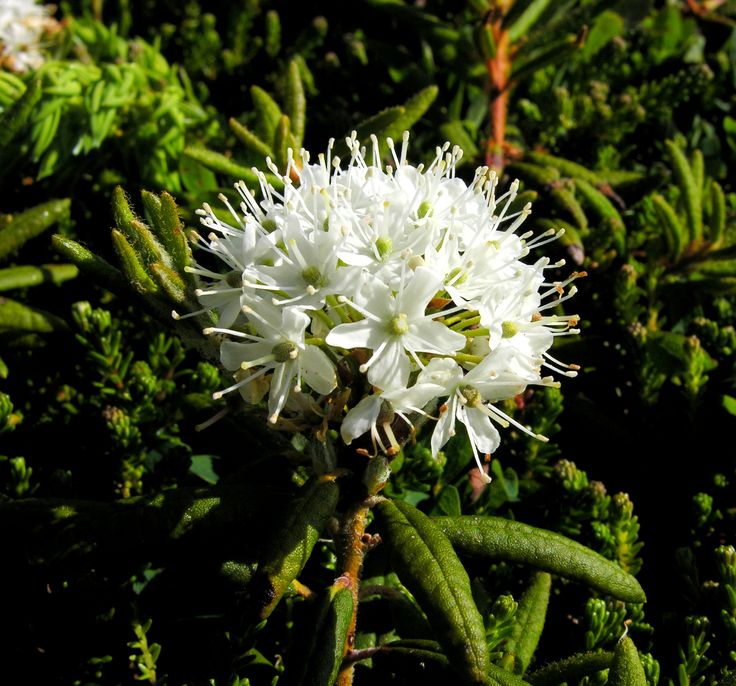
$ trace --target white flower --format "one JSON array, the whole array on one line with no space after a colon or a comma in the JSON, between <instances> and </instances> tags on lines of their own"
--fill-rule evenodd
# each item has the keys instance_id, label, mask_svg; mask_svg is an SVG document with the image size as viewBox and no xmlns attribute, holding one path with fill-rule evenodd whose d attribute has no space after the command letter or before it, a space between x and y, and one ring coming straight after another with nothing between
<instances>
[{"instance_id":1,"label":"white flower","mask_svg":"<svg viewBox=\"0 0 736 686\"><path fill-rule=\"evenodd\" d=\"M450 355L464 347L466 340L464 336L433 320L434 314L426 314L427 305L441 285L436 276L428 268L418 267L411 277L403 279L396 294L387 286L375 279L371 279L364 284L352 304L365 318L356 322L337 325L328 335L325 341L330 345L348 349L363 348L374 350L370 360L361 366L361 371L368 371L368 380L374 385L385 390L397 387L405 387L409 381L410 363L407 352L421 365L417 353L423 352Z\"/></svg>"},{"instance_id":2,"label":"white flower","mask_svg":"<svg viewBox=\"0 0 736 686\"><path fill-rule=\"evenodd\" d=\"M224 393L252 382L272 370L268 406L270 422L275 424L291 390L301 391L302 380L319 394L328 394L336 387L336 376L334 367L325 353L316 346L305 342L304 334L310 320L308 316L299 310L291 308L280 309L260 302L258 312L247 306L245 311L259 335L229 331L252 342L242 343L223 341L221 348L221 360L225 369L249 372L233 386L215 394L218 398Z\"/></svg>"},{"instance_id":3,"label":"white flower","mask_svg":"<svg viewBox=\"0 0 736 686\"><path fill-rule=\"evenodd\" d=\"M237 210L222 196L235 224L224 223L207 204L199 213L210 234L200 240L204 249L222 259L229 271L223 275L200 266L191 270L207 281L196 294L219 314L218 326L205 331L227 336L221 345L222 366L235 372L236 383L216 394L216 398L237 388L249 402L259 402L268 390L269 420L288 430L311 425L302 409L323 420L316 435L324 439L328 423L341 420L340 433L345 445L368 433L375 449L393 456L401 447L391 427L396 417L410 425L412 413L426 413L429 402L440 401L430 445L435 456L455 433L458 422L464 426L482 475L482 457L496 451L501 440L496 426L514 426L537 438L546 440L499 409L497 404L524 391L530 385L558 385L541 371L546 367L571 377L577 367L559 362L547 352L556 336L576 333L577 316L547 313L575 294L571 282L584 274L574 274L565 281L547 281L546 272L563 266L543 258L525 263L530 251L561 235L552 228L536 238L516 232L532 209L515 207L518 181L497 197L499 180L489 168L479 167L469 184L454 175L461 150L444 145L427 168L407 163L408 133L398 151L389 139L394 165L381 166L377 139L372 137L373 161L370 165L355 135L345 141L351 156L345 167L332 154L332 143L315 165L304 150L298 164L290 151L281 192L273 188L259 170L261 201L239 181ZM267 159L274 175L280 171Z\"/></svg>"},{"instance_id":4,"label":"white flower","mask_svg":"<svg viewBox=\"0 0 736 686\"><path fill-rule=\"evenodd\" d=\"M43 34L55 26L55 22L50 16L53 12L53 7L39 5L33 0L1 0L0 5L0 66L4 65L13 71L23 72L40 67L44 60L41 50L41 41Z\"/></svg>"}]
</instances>

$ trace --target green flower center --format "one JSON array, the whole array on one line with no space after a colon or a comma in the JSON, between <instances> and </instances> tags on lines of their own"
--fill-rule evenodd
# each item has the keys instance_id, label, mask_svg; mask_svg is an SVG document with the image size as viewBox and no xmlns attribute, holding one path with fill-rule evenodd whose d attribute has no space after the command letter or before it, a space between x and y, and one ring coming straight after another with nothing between
<instances>
[{"instance_id":1,"label":"green flower center","mask_svg":"<svg viewBox=\"0 0 736 686\"><path fill-rule=\"evenodd\" d=\"M375 242L376 247L379 255L382 258L386 257L391 252L392 248L392 240L388 237L379 237Z\"/></svg>"},{"instance_id":2,"label":"green flower center","mask_svg":"<svg viewBox=\"0 0 736 686\"><path fill-rule=\"evenodd\" d=\"M515 336L518 332L518 327L516 323L509 321L503 321L502 324L502 338L511 338Z\"/></svg>"},{"instance_id":3,"label":"green flower center","mask_svg":"<svg viewBox=\"0 0 736 686\"><path fill-rule=\"evenodd\" d=\"M402 313L392 319L389 325L389 329L391 334L398 335L402 335L408 332L409 328L408 319L406 314Z\"/></svg>"},{"instance_id":4,"label":"green flower center","mask_svg":"<svg viewBox=\"0 0 736 686\"><path fill-rule=\"evenodd\" d=\"M326 285L326 281L317 267L311 266L303 268L301 275L305 283L315 288L319 288Z\"/></svg>"},{"instance_id":5,"label":"green flower center","mask_svg":"<svg viewBox=\"0 0 736 686\"><path fill-rule=\"evenodd\" d=\"M482 403L482 397L480 392L475 388L469 385L465 385L459 389L462 395L466 399L468 406L474 407Z\"/></svg>"},{"instance_id":6,"label":"green flower center","mask_svg":"<svg viewBox=\"0 0 736 686\"><path fill-rule=\"evenodd\" d=\"M417 210L417 214L418 218L424 218L429 212L431 208L431 205L429 201L425 200L419 206Z\"/></svg>"},{"instance_id":7,"label":"green flower center","mask_svg":"<svg viewBox=\"0 0 736 686\"><path fill-rule=\"evenodd\" d=\"M272 349L272 353L276 362L283 363L296 359L298 355L298 349L297 345L290 341L285 341L275 345Z\"/></svg>"},{"instance_id":8,"label":"green flower center","mask_svg":"<svg viewBox=\"0 0 736 686\"><path fill-rule=\"evenodd\" d=\"M243 286L243 277L241 272L237 270L232 270L226 275L225 279L228 285L234 288L238 288Z\"/></svg>"}]
</instances>

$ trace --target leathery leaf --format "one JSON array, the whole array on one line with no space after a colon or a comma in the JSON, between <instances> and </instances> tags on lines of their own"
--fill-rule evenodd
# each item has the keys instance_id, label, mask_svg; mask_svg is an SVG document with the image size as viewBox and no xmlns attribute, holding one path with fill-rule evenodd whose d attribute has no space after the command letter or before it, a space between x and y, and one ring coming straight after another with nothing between
<instances>
[{"instance_id":1,"label":"leathery leaf","mask_svg":"<svg viewBox=\"0 0 736 686\"><path fill-rule=\"evenodd\" d=\"M551 576L545 572L537 572L533 578L529 586L521 597L515 617L515 628L506 648L507 652L514 653L515 673L524 674L530 663L535 651L544 627L551 587Z\"/></svg>"},{"instance_id":2,"label":"leathery leaf","mask_svg":"<svg viewBox=\"0 0 736 686\"><path fill-rule=\"evenodd\" d=\"M327 596L319 615L316 627L312 634L312 639L303 678L298 682L304 686L332 686L337 678L345 651L345 647L354 607L354 598L347 579L341 576L327 591Z\"/></svg>"},{"instance_id":3,"label":"leathery leaf","mask_svg":"<svg viewBox=\"0 0 736 686\"><path fill-rule=\"evenodd\" d=\"M627 602L642 603L647 599L637 580L614 563L579 543L558 534L511 520L495 517L463 516L459 517L438 517L433 520L457 550L463 553L529 565L571 579L583 582L602 593Z\"/></svg>"},{"instance_id":4,"label":"leathery leaf","mask_svg":"<svg viewBox=\"0 0 736 686\"><path fill-rule=\"evenodd\" d=\"M56 223L65 219L69 216L70 206L70 199L63 199L59 200L52 200L33 207L13 217L11 221L0 232L0 260L18 249L27 241L41 234Z\"/></svg>"},{"instance_id":5,"label":"leathery leaf","mask_svg":"<svg viewBox=\"0 0 736 686\"><path fill-rule=\"evenodd\" d=\"M586 676L590 676L602 670L609 668L613 659L613 653L600 651L596 652L580 653L558 661L550 663L528 675L527 678L533 686L556 686L564 682L574 683Z\"/></svg>"},{"instance_id":6,"label":"leathery leaf","mask_svg":"<svg viewBox=\"0 0 736 686\"><path fill-rule=\"evenodd\" d=\"M437 639L454 667L461 673L467 683L486 683L490 662L483 622L472 597L469 577L448 539L432 520L414 507L402 501L384 500L376 508L382 538L388 543L394 568L401 581L414 596L425 613Z\"/></svg>"},{"instance_id":7,"label":"leathery leaf","mask_svg":"<svg viewBox=\"0 0 736 686\"><path fill-rule=\"evenodd\" d=\"M643 667L637 650L633 642L628 636L624 636L618 643L615 649L608 679L608 686L646 686L647 681Z\"/></svg>"},{"instance_id":8,"label":"leathery leaf","mask_svg":"<svg viewBox=\"0 0 736 686\"><path fill-rule=\"evenodd\" d=\"M279 526L272 543L259 563L258 570L254 583L253 596L258 607L258 614L263 619L267 618L276 606L287 589L305 566L318 539L320 532L336 506L339 492L333 476L327 475L314 479L304 487L304 493L291 504Z\"/></svg>"}]
</instances>

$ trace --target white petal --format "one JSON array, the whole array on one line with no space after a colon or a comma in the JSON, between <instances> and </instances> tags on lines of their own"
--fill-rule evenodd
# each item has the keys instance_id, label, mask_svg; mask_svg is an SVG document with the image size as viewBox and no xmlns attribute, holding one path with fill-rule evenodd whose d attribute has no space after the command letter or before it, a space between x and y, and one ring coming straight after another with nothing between
<instances>
[{"instance_id":1,"label":"white petal","mask_svg":"<svg viewBox=\"0 0 736 686\"><path fill-rule=\"evenodd\" d=\"M309 317L304 312L297 308L291 307L285 307L282 312L282 325L281 330L285 338L295 343L303 341L304 332L310 321Z\"/></svg>"},{"instance_id":2,"label":"white petal","mask_svg":"<svg viewBox=\"0 0 736 686\"><path fill-rule=\"evenodd\" d=\"M462 334L452 331L443 324L425 318L410 325L409 331L402 337L405 347L422 352L432 352L440 354L448 354L461 349L466 345L466 339Z\"/></svg>"},{"instance_id":3,"label":"white petal","mask_svg":"<svg viewBox=\"0 0 736 686\"><path fill-rule=\"evenodd\" d=\"M271 353L273 346L273 342L253 343L240 343L227 340L222 342L220 350L220 357L222 365L228 370L234 371L241 367L241 363L260 358Z\"/></svg>"},{"instance_id":4,"label":"white petal","mask_svg":"<svg viewBox=\"0 0 736 686\"><path fill-rule=\"evenodd\" d=\"M285 404L293 385L292 383L297 371L297 365L294 360L289 362L277 365L271 379L271 384L268 404L269 418L278 417Z\"/></svg>"},{"instance_id":5,"label":"white petal","mask_svg":"<svg viewBox=\"0 0 736 686\"><path fill-rule=\"evenodd\" d=\"M410 373L410 363L402 345L399 340L392 340L383 349L377 359L372 360L368 373L368 379L370 383L384 390L406 387Z\"/></svg>"},{"instance_id":6,"label":"white petal","mask_svg":"<svg viewBox=\"0 0 736 686\"><path fill-rule=\"evenodd\" d=\"M477 448L479 453L484 454L488 454L494 452L498 447L500 443L500 435L492 423L489 417L478 409L466 407L464 413L459 414L459 418L466 426L471 440Z\"/></svg>"},{"instance_id":7,"label":"white petal","mask_svg":"<svg viewBox=\"0 0 736 686\"><path fill-rule=\"evenodd\" d=\"M424 317L425 308L429 301L440 288L441 284L440 278L431 269L424 267L419 267L414 271L414 275L409 281L401 295L401 311L405 313L410 321Z\"/></svg>"},{"instance_id":8,"label":"white petal","mask_svg":"<svg viewBox=\"0 0 736 686\"><path fill-rule=\"evenodd\" d=\"M357 322L341 324L332 329L325 340L328 345L349 349L356 348L368 348L373 349L377 348L386 337L386 333L381 324L370 320L365 319Z\"/></svg>"},{"instance_id":9,"label":"white petal","mask_svg":"<svg viewBox=\"0 0 736 686\"><path fill-rule=\"evenodd\" d=\"M340 431L344 442L348 445L355 439L367 432L376 422L380 411L382 400L378 395L372 395L364 398L354 407L347 413L341 425Z\"/></svg>"},{"instance_id":10,"label":"white petal","mask_svg":"<svg viewBox=\"0 0 736 686\"><path fill-rule=\"evenodd\" d=\"M316 346L312 345L307 345L305 350L301 351L298 358L300 370L303 378L307 385L319 394L325 395L331 392L337 386L337 379L334 366L325 352Z\"/></svg>"},{"instance_id":11,"label":"white petal","mask_svg":"<svg viewBox=\"0 0 736 686\"><path fill-rule=\"evenodd\" d=\"M431 439L431 445L432 455L436 458L438 451L455 435L455 425L457 398L454 396L447 400L447 409L441 414L433 432Z\"/></svg>"}]
</instances>

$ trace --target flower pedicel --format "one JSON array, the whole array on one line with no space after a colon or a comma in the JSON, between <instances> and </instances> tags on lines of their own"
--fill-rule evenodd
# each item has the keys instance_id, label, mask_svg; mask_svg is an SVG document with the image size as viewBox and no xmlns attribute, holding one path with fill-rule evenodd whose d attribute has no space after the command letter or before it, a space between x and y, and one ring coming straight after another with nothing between
<instances>
[{"instance_id":1,"label":"flower pedicel","mask_svg":"<svg viewBox=\"0 0 736 686\"><path fill-rule=\"evenodd\" d=\"M454 174L463 151L444 145L427 168L407 163L408 132L404 134L400 151L387 139L395 165L381 167L378 140L372 135L372 164L354 135L346 141L351 157L344 170L332 146L311 165L308 151L300 151L301 165L289 153L287 173L281 175L269 159L266 164L285 182L283 192L277 192L257 169L262 199L259 203L242 180L235 186L242 200L237 210L221 195L234 223L220 220L208 204L197 213L210 233L201 246L228 265L224 275L199 266L190 269L208 282L197 294L204 305L218 313L218 323L204 332L223 335L220 361L234 374L235 384L216 393L216 398L237 389L247 402L258 403L268 394L268 422L285 427L305 406L325 416L336 398L343 404L346 394L338 389L338 367L354 359L365 384L354 383L339 431L346 444L370 431L374 446L391 456L400 448L390 426L395 414L411 425L409 413L423 413L430 402L440 403L430 446L434 456L455 433L458 420L466 428L476 462L483 473L480 456L495 451L501 441L495 425L514 427L545 441L502 411L496 404L521 392L530 385L558 386L543 368L574 377L578 366L563 364L548 353L555 337L577 333L578 316L554 314L552 309L575 294L576 272L563 282L546 282L544 271L564 265L542 257L531 263L524 262L531 250L559 237L563 231L551 229L537 237L517 231L531 211L529 203L519 211L509 211L519 189L517 180L497 198L498 178L487 166L477 169L470 185Z\"/></svg>"}]
</instances>

